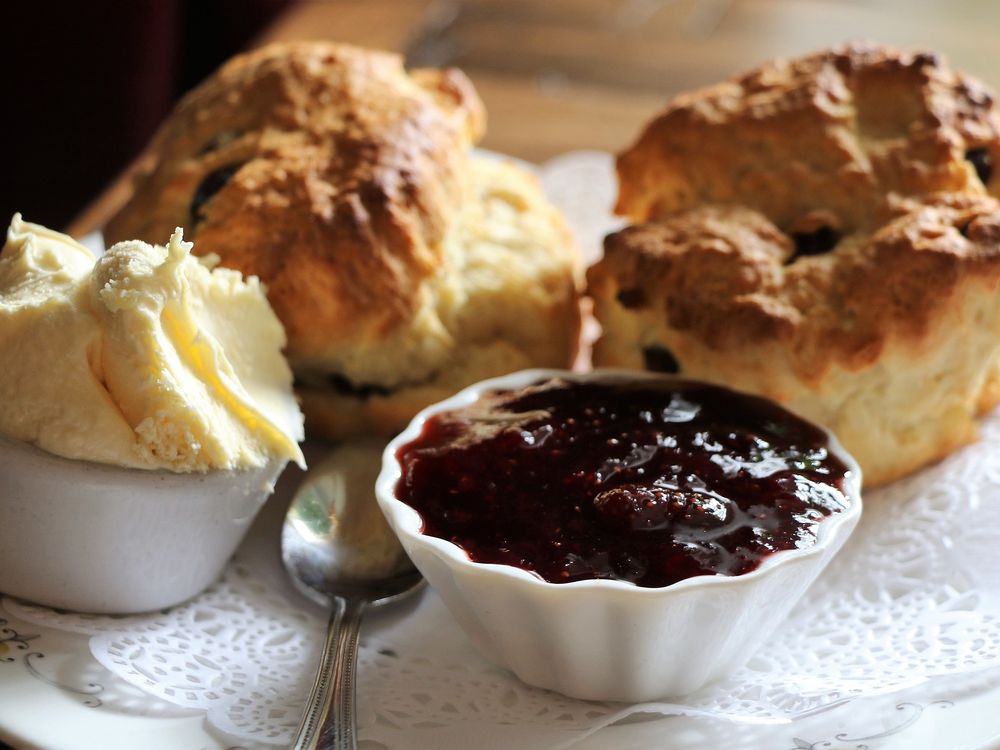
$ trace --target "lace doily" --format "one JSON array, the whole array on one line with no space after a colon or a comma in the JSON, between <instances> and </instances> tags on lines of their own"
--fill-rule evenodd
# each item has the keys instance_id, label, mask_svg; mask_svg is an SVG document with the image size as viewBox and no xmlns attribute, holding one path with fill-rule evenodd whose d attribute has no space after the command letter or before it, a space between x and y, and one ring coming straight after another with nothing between
<instances>
[{"instance_id":1,"label":"lace doily","mask_svg":"<svg viewBox=\"0 0 1000 750\"><path fill-rule=\"evenodd\" d=\"M1000 511L1000 416L998 412L982 422L981 439L938 465L880 491L866 493L864 519L845 548L782 627L746 667L723 682L675 703L630 706L581 702L526 686L477 655L432 591L366 620L359 653L359 735L392 748L561 747L633 713L698 714L740 721L775 722L791 720L858 697L902 689L927 680L1000 666ZM278 562L277 542L282 506L290 488L285 483L220 581L192 603L160 614L121 618L71 615L4 599L4 609L21 620L89 635L90 650L98 663L154 699L184 710L205 710L209 723L245 744L286 745L294 732L317 659L326 616L291 591ZM546 187L561 196L572 220L581 203L572 194L582 184L611 184L606 154L563 159L543 175ZM592 244L609 224L605 211L596 222L594 205L584 205L581 239Z\"/></svg>"}]
</instances>

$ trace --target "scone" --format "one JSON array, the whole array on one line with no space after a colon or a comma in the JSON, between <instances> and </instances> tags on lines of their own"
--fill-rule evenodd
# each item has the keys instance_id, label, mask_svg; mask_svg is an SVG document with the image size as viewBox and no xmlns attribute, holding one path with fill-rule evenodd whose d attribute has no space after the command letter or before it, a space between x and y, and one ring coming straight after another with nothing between
<instances>
[{"instance_id":1,"label":"scone","mask_svg":"<svg viewBox=\"0 0 1000 750\"><path fill-rule=\"evenodd\" d=\"M860 462L868 486L886 483L944 455L975 437L975 417L1000 398L1000 211L992 165L1000 153L1000 117L991 95L978 83L950 70L938 57L864 45L855 45L794 60L777 60L729 82L676 98L646 129L635 145L619 157L619 210L637 223L606 239L604 258L587 273L603 335L594 350L594 364L673 371L767 396L832 429Z\"/></svg>"},{"instance_id":2,"label":"scone","mask_svg":"<svg viewBox=\"0 0 1000 750\"><path fill-rule=\"evenodd\" d=\"M399 56L330 43L301 42L274 45L235 58L181 102L156 136L131 200L107 226L107 239L155 237L182 225L200 252L217 254L225 265L260 277L289 337L287 356L295 371L309 429L333 437L359 432L392 433L424 406L475 380L529 366L569 366L576 350L579 330L578 254L561 218L545 199L533 176L517 165L471 152L484 127L484 110L470 82L456 70L405 70Z\"/></svg>"}]
</instances>

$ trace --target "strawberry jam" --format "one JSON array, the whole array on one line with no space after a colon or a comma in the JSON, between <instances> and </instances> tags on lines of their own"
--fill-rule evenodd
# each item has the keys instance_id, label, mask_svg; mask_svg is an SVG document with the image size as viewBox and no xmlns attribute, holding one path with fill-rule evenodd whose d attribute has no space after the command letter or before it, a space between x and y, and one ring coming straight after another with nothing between
<instances>
[{"instance_id":1,"label":"strawberry jam","mask_svg":"<svg viewBox=\"0 0 1000 750\"><path fill-rule=\"evenodd\" d=\"M829 451L827 434L768 401L703 384L673 380L571 382L553 378L519 390L487 392L472 406L431 416L418 438L400 448L397 455L403 470L396 496L421 514L424 534L448 540L463 548L472 561L513 565L555 583L594 579L614 579L657 588L697 575L739 575L753 570L774 551L812 546L822 518L847 508L844 483L849 469Z\"/></svg>"}]
</instances>

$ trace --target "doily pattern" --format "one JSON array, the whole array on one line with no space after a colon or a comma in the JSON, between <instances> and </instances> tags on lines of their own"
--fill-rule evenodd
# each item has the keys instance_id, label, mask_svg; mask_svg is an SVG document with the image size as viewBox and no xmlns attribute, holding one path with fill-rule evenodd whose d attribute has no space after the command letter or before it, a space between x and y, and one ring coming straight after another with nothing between
<instances>
[{"instance_id":1,"label":"doily pattern","mask_svg":"<svg viewBox=\"0 0 1000 750\"><path fill-rule=\"evenodd\" d=\"M900 690L928 680L966 674L965 685L975 684L974 672L1000 666L1000 496L1000 412L983 421L980 440L926 471L865 496L865 516L849 543L781 628L746 667L725 681L675 703L632 706L581 702L529 687L480 658L432 592L366 620L359 652L359 736L392 748L563 747L632 713L695 714L748 722L782 722L805 716L858 697ZM277 540L280 514L272 514L271 527L257 528L218 583L194 601L161 614L122 618L72 615L4 599L3 608L21 620L87 635L95 660L155 701L205 713L210 723L246 745L287 745L295 729L317 659L326 615L289 590L274 545L262 545L262 539ZM602 153L563 157L541 173L545 187L564 208L591 256L601 234L613 223L606 211L609 195L580 186L612 186L610 157Z\"/></svg>"},{"instance_id":2,"label":"doily pattern","mask_svg":"<svg viewBox=\"0 0 1000 750\"><path fill-rule=\"evenodd\" d=\"M215 727L240 739L285 745L299 722L300 710L312 678L311 665L316 663L325 622L273 585L274 576L257 573L250 563L238 556L228 567L221 580L196 599L184 605L153 615L118 617L64 613L7 599L4 608L19 618L58 629L90 635L90 650L99 664L147 694L182 708L204 710Z\"/></svg>"}]
</instances>

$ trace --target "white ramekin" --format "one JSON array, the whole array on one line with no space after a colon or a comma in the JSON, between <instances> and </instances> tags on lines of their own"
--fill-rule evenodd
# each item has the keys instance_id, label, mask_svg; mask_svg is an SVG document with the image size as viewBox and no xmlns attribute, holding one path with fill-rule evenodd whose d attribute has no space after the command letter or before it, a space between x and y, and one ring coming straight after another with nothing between
<instances>
[{"instance_id":1,"label":"white ramekin","mask_svg":"<svg viewBox=\"0 0 1000 750\"><path fill-rule=\"evenodd\" d=\"M408 554L485 657L511 670L524 682L582 699L641 702L686 695L742 666L778 625L847 539L861 515L861 472L855 460L830 436L831 451L851 469L846 485L851 507L820 522L815 546L772 554L755 570L742 576L696 576L662 588L642 588L625 582L598 580L553 584L517 567L472 562L461 548L445 540L422 534L420 514L394 496L401 470L396 454L401 446L418 437L429 416L473 403L487 389L516 389L551 376L577 381L654 379L666 376L603 369L585 374L551 370L528 370L478 383L419 413L405 430L386 447L376 489L379 504Z\"/></svg>"},{"instance_id":2,"label":"white ramekin","mask_svg":"<svg viewBox=\"0 0 1000 750\"><path fill-rule=\"evenodd\" d=\"M165 608L193 597L219 575L270 493L286 462L276 460L264 468L250 471L216 471L203 474L129 469L63 458L18 441L0 437L0 592L52 607L85 612L123 614Z\"/></svg>"}]
</instances>

